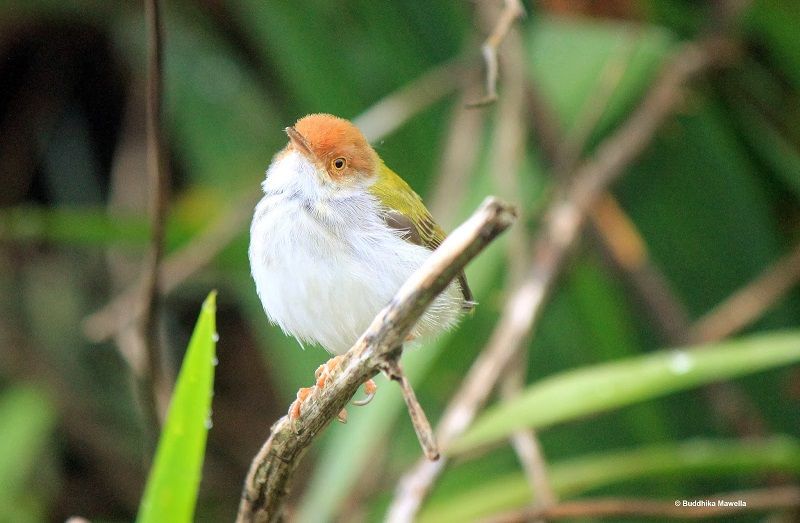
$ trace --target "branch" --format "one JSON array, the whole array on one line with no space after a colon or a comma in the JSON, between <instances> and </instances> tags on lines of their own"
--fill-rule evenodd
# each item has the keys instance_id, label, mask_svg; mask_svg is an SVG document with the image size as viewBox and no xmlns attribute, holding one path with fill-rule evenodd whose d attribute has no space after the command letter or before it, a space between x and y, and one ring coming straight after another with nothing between
<instances>
[{"instance_id":1,"label":"branch","mask_svg":"<svg viewBox=\"0 0 800 523\"><path fill-rule=\"evenodd\" d=\"M745 506L683 506L683 500L663 501L659 500L628 498L600 498L562 503L551 507L539 508L528 508L486 519L484 523L508 523L523 522L539 519L551 520L573 518L634 517L696 519L779 509L794 508L800 506L800 487L791 485L780 487L709 495L700 500L685 500L689 502L696 501L714 501L716 505L721 499L733 503L740 501L745 502Z\"/></svg>"},{"instance_id":2,"label":"branch","mask_svg":"<svg viewBox=\"0 0 800 523\"><path fill-rule=\"evenodd\" d=\"M501 52L506 67L503 72L504 89L497 102L497 121L489 155L490 164L494 166L495 178L504 195L513 198L523 194L518 174L525 155L524 145L527 137L524 106L526 101L525 51L521 36L518 31L511 31L506 38L506 43ZM533 430L523 429L512 435L511 442L537 501L549 506L554 504L556 500L548 478L546 461L538 438ZM513 290L523 278L528 265L529 247L528 231L521 227L515 227L507 243L508 273L507 286ZM505 401L519 394L524 386L527 367L527 354L523 351L519 351L513 363L507 367L501 386L500 395Z\"/></svg>"},{"instance_id":3,"label":"branch","mask_svg":"<svg viewBox=\"0 0 800 523\"><path fill-rule=\"evenodd\" d=\"M484 97L479 100L469 104L469 107L480 107L492 104L497 100L498 56L498 49L510 30L515 20L524 16L525 12L520 0L505 0L505 4L502 11L492 32L482 45L482 53L486 66L486 93Z\"/></svg>"},{"instance_id":4,"label":"branch","mask_svg":"<svg viewBox=\"0 0 800 523\"><path fill-rule=\"evenodd\" d=\"M538 437L535 431L531 429L522 429L511 435L511 443L520 461L537 507L547 507L555 505L558 499L556 494L550 483L547 462ZM508 367L500 389L501 398L506 401L518 396L522 392L527 366L527 354L523 351L519 351L517 355L517 361Z\"/></svg>"},{"instance_id":5,"label":"branch","mask_svg":"<svg viewBox=\"0 0 800 523\"><path fill-rule=\"evenodd\" d=\"M316 436L331 422L354 395L360 385L400 356L404 340L418 319L434 299L464 267L476 255L511 224L515 216L514 209L494 198L488 198L468 220L449 235L442 244L399 290L388 306L381 311L355 345L342 358L337 375L322 389L314 388L304 402L299 418L293 421L286 415L272 427L270 436L253 461L244 486L237 522L279 521L292 477L305 453Z\"/></svg>"},{"instance_id":6,"label":"branch","mask_svg":"<svg viewBox=\"0 0 800 523\"><path fill-rule=\"evenodd\" d=\"M712 66L731 61L733 46L725 40L710 39L684 44L666 63L659 78L627 121L598 147L594 155L576 170L569 185L557 192L545 215L541 231L533 246L530 265L525 278L506 302L500 319L486 347L478 357L447 408L437 429L439 444L443 449L469 426L479 409L487 400L494 385L529 337L541 312L546 298L560 272L569 249L577 239L589 208L606 189L645 148L661 125L679 104L685 84L696 75ZM401 480L393 502L389 509L388 520L394 522L412 521L429 490L448 462L444 458L436 462L419 462Z\"/></svg>"},{"instance_id":7,"label":"branch","mask_svg":"<svg viewBox=\"0 0 800 523\"><path fill-rule=\"evenodd\" d=\"M724 338L742 329L757 319L772 305L787 293L800 279L800 243L793 250L769 267L758 277L736 292L696 322L691 329L691 337L699 341L706 341Z\"/></svg>"},{"instance_id":8,"label":"branch","mask_svg":"<svg viewBox=\"0 0 800 523\"><path fill-rule=\"evenodd\" d=\"M148 173L150 197L151 225L151 241L141 283L140 306L142 313L139 331L145 349L146 359L145 371L140 380L140 391L144 400L144 408L154 425L158 427L165 412L169 394L168 379L164 371L157 323L160 304L159 281L159 266L164 250L165 225L168 201L167 193L168 187L167 171L164 167L161 115L163 83L162 78L162 35L163 31L158 0L146 0L145 5L145 16L148 30L147 71L147 107L146 122Z\"/></svg>"}]
</instances>

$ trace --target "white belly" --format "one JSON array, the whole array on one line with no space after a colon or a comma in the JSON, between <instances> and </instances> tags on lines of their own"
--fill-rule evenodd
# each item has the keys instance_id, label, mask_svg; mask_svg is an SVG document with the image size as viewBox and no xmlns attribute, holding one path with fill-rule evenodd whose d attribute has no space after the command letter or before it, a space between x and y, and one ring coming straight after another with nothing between
<instances>
[{"instance_id":1,"label":"white belly","mask_svg":"<svg viewBox=\"0 0 800 523\"><path fill-rule=\"evenodd\" d=\"M376 315L391 299L402 284L423 262L430 254L429 249L406 242L383 223L371 198L350 198L345 213L332 213L330 207L281 192L276 194L267 194L257 206L251 229L249 256L257 291L269 319L302 342L318 343L332 353L339 354L346 352L366 329ZM434 302L412 332L417 337L430 336L453 325L458 319L463 301L458 285L453 283Z\"/></svg>"}]
</instances>

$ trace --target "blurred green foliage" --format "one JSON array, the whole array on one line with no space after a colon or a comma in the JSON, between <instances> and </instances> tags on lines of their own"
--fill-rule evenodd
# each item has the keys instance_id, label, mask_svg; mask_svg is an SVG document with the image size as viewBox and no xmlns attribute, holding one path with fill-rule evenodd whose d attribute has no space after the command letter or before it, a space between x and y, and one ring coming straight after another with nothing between
<instances>
[{"instance_id":1,"label":"blurred green foliage","mask_svg":"<svg viewBox=\"0 0 800 523\"><path fill-rule=\"evenodd\" d=\"M128 2L13 0L0 5L0 228L0 450L0 484L11 485L0 498L0 511L18 521L59 520L77 514L99 520L120 521L135 518L145 484L143 429L126 365L111 342L91 345L82 333L82 320L136 279L148 237L142 131L145 35L140 3ZM736 65L693 82L682 105L612 191L644 239L653 262L691 321L697 319L783 256L800 240L800 35L800 11L794 1L758 0L724 14L726 2L656 1L575 4L547 1L526 4L528 16L518 23L527 76L548 105L558 129L566 138L585 136L584 157L625 120L657 76L660 66L684 41L718 30L728 30L742 47ZM478 2L271 1L167 2L165 63L167 132L173 181L167 247L173 253L233 211L252 206L271 156L285 144L282 129L306 113L324 111L351 118L443 63L474 60L487 29ZM704 389L682 390L671 381L657 398L657 381L643 384L643 402L546 428L540 435L557 493L568 498L586 493L682 498L764 485L764 475L775 472L797 478L800 399L797 365L746 375L748 363L782 350L796 354L795 341L771 337L770 331L798 326L800 295L795 288L746 329L754 337L729 343L738 357L708 361L706 378L737 377L746 431L761 438L742 441L742 427L726 419ZM249 276L246 222L239 233L213 261L168 296L162 324L173 367L182 360L199 303L211 287L219 288L219 365L215 379L214 413L196 513L197 521L232 520L248 463L299 387L307 385L326 354L316 346L304 350L267 323ZM611 261L594 234L587 234L550 298L529 347L527 383L533 395L544 378L574 371L587 374L659 357L645 354L670 345L631 284ZM291 499L299 521L382 519L396 481L421 454L397 389L382 379L378 396L367 409L350 409L348 425L330 426L311 453ZM480 306L457 330L406 354L403 362L434 425L495 325L506 291L510 237L501 239L466 269ZM523 106L528 136L512 195L495 167L503 123L497 105L481 110L476 162L462 179L463 196L445 199L455 220L465 217L486 194L499 193L521 206L525 233L535 234L540 210L555 182L543 138ZM461 520L527 504L529 491L512 450L505 443L448 468L421 514L425 521ZM481 85L476 73L452 95L444 96L374 145L384 160L430 201L436 193L451 124L463 111L459 93ZM646 377L631 367L631 383ZM506 93L501 60L500 96ZM529 422L546 411L523 416Z\"/></svg>"}]
</instances>

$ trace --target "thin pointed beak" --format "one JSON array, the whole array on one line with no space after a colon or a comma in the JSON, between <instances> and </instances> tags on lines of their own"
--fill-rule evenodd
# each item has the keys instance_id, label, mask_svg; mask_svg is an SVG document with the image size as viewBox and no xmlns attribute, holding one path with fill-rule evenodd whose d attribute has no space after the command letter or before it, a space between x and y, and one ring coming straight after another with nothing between
<instances>
[{"instance_id":1,"label":"thin pointed beak","mask_svg":"<svg viewBox=\"0 0 800 523\"><path fill-rule=\"evenodd\" d=\"M296 148L303 154L309 158L314 158L314 155L305 139L295 128L290 126L285 128L285 131L294 147Z\"/></svg>"}]
</instances>

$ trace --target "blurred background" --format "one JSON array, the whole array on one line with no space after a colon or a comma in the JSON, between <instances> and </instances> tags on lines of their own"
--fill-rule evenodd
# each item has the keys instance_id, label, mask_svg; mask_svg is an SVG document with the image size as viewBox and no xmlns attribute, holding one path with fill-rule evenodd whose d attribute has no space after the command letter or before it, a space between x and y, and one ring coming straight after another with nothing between
<instances>
[{"instance_id":1,"label":"blurred background","mask_svg":"<svg viewBox=\"0 0 800 523\"><path fill-rule=\"evenodd\" d=\"M249 220L270 157L287 142L282 129L307 113L327 112L356 120L386 162L421 194L444 229L451 230L489 193L511 200L521 208L522 221L466 270L480 307L459 329L404 357L417 393L434 425L495 326L520 255L535 236L549 196L636 108L666 62L687 41L724 34L739 50L727 63L680 87L683 99L594 210L547 303L528 346L528 384L555 373L692 342L800 325L800 58L800 4L792 1L546 0L524 3L526 13L502 40L497 102L482 108L466 107L486 94L480 46L497 22L503 4L500 0L428 2L203 0L168 2L165 8L165 143L170 184L160 325L168 373L175 374L205 294L218 288L218 348L213 415L196 518L200 521L231 521L251 458L327 354L317 346L304 349L266 321L250 277L247 254ZM114 300L139 281L149 241L145 132L146 38L142 4L125 1L3 0L0 4L0 486L0 521L59 521L76 514L98 521L132 521L144 486L151 445L130 368L136 365L136 346L125 334L129 305ZM572 481L563 495L594 494L679 498L767 485L800 475L800 369L794 366L737 379L731 388L691 390L545 430L539 435L548 464ZM397 389L380 377L378 398L366 408L349 408L349 424L330 426L303 463L291 500L292 515L303 521L382 520L398 479L421 454ZM461 520L526 504L526 489L514 451L506 444L457 461L446 471L419 516L432 521ZM641 449L676 448L696 440L759 443L738 448L737 460L649 468ZM613 455L629 465L630 474L596 482L581 458ZM708 316L744 287L753 291L720 315ZM480 506L463 513L467 500Z\"/></svg>"}]
</instances>

